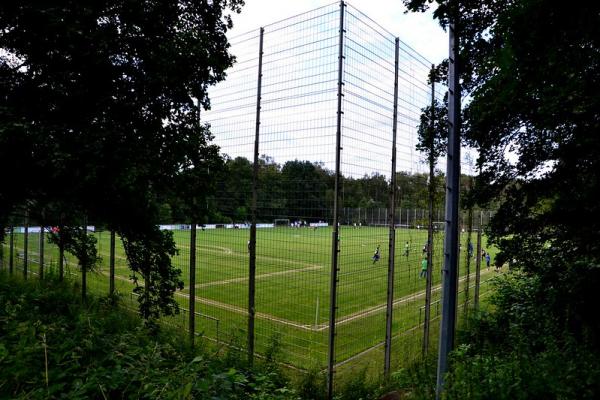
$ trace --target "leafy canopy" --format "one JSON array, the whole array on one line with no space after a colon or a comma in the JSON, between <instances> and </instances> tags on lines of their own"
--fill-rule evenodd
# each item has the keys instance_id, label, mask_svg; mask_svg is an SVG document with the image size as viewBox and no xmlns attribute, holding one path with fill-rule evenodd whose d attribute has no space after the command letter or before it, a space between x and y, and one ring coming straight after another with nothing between
<instances>
[{"instance_id":1,"label":"leafy canopy","mask_svg":"<svg viewBox=\"0 0 600 400\"><path fill-rule=\"evenodd\" d=\"M144 307L169 313L177 307L171 296L174 289L181 286L180 273L165 258L172 253L172 238L159 231L157 225L161 204L173 203L191 220L202 218L206 196L213 186L209 172L223 163L207 127L199 124L199 110L210 106L207 87L225 78L225 71L233 62L225 35L232 24L226 10L239 11L243 0L179 1L150 0L146 1L116 0L100 2L82 0L75 2L47 1L42 3L29 1L5 2L0 7L0 157L5 172L0 194L0 227L6 226L11 215L27 212L31 219L40 223L74 227L83 225L84 219L117 231L125 240L127 253L133 270L153 281L146 288L153 293L141 299L160 298L159 303L149 303ZM83 235L73 234L64 240L74 241ZM131 262L143 257L144 262Z\"/></svg>"},{"instance_id":2,"label":"leafy canopy","mask_svg":"<svg viewBox=\"0 0 600 400\"><path fill-rule=\"evenodd\" d=\"M503 199L490 230L491 237L502 249L502 257L541 280L538 296L543 300L546 316L575 336L600 346L600 322L594 316L599 305L595 291L600 281L600 205L598 199L600 176L600 83L600 3L584 1L577 4L544 0L460 0L404 0L410 11L421 11L436 3L435 16L445 28L453 10L457 10L460 41L460 67L462 92L471 99L462 111L464 141L480 150L478 165L482 170L476 186L478 202L484 203L496 198Z\"/></svg>"}]
</instances>

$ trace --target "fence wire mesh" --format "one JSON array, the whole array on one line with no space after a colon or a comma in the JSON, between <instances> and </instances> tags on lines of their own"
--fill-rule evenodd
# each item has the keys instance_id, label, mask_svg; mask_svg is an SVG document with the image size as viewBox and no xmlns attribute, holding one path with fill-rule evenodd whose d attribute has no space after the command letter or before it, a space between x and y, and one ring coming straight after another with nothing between
<instances>
[{"instance_id":1,"label":"fence wire mesh","mask_svg":"<svg viewBox=\"0 0 600 400\"><path fill-rule=\"evenodd\" d=\"M160 228L172 231L178 250L171 263L181 270L185 288L175 294L182 312L164 322L189 330L191 311L196 333L211 342L239 349L252 346L258 356L274 356L277 361L296 369L336 372L338 381L358 368L381 375L387 346L393 369L423 355L426 318L427 251L432 250L430 319L428 352L434 351L437 344L444 245L443 176L438 176L433 213L433 238L428 243L428 169L415 149L421 113L434 99L442 103L446 88L438 84L433 90L427 78L432 64L354 7L337 2L230 39L231 53L237 58L226 79L210 90L211 108L202 114L226 160L222 170L212 171L217 180L217 191L207 200L208 219L198 222L196 241L192 242L190 221L166 221ZM25 212L13 218L1 250L1 269L30 276L58 275L62 263L65 279L82 282L77 258L66 251L61 264L59 248L47 239L58 223L30 220ZM495 252L482 233L492 214L478 209L462 214L458 304L460 309L471 310L488 295L493 268L484 254ZM124 248L118 235L112 248L111 231L89 222L88 233L96 238L100 261L96 269L87 273L88 291L108 295L112 286L132 309L137 304ZM111 283L111 262L114 266L114 279ZM444 169L443 159L435 168Z\"/></svg>"}]
</instances>

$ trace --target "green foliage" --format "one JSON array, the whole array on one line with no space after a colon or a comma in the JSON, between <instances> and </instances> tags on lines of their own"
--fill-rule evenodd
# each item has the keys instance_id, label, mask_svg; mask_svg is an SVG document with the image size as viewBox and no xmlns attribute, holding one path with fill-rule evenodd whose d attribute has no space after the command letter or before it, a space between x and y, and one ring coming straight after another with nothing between
<instances>
[{"instance_id":1,"label":"green foliage","mask_svg":"<svg viewBox=\"0 0 600 400\"><path fill-rule=\"evenodd\" d=\"M285 387L285 382L274 369L257 366L252 370L234 367L208 353L197 353L182 344L181 338L173 332L164 331L157 336L150 336L139 318L127 314L103 301L93 300L82 306L77 292L72 286L51 281L42 282L34 281L24 282L0 274L0 386L0 398L33 399L67 398L72 399L108 398L173 399L208 398L215 399L298 399L293 391Z\"/></svg>"},{"instance_id":2,"label":"green foliage","mask_svg":"<svg viewBox=\"0 0 600 400\"><path fill-rule=\"evenodd\" d=\"M343 384L336 397L340 399L349 400L364 400L376 398L375 394L379 388L379 383L367 376L367 370L365 369L354 372L349 381Z\"/></svg>"},{"instance_id":3,"label":"green foliage","mask_svg":"<svg viewBox=\"0 0 600 400\"><path fill-rule=\"evenodd\" d=\"M473 98L463 110L464 134L467 142L481 151L478 163L481 173L477 180L475 200L482 204L500 196L503 200L489 230L492 240L502 251L501 258L526 271L539 275L544 286L565 285L561 302L552 302L557 308L549 309L548 316L568 319L575 335L580 331L593 330L596 344L599 348L600 324L586 312L582 299L593 300L592 296L578 289L597 287L600 281L597 265L600 258L600 208L597 198L600 166L599 111L600 71L597 63L600 33L600 7L597 1L578 8L568 3L543 0L525 0L508 3L496 0L459 2L436 0L439 6L434 14L445 27L454 12L459 18L462 90ZM413 12L427 8L431 2L420 0L406 0L407 5ZM507 151L512 153L512 162L507 156Z\"/></svg>"},{"instance_id":4,"label":"green foliage","mask_svg":"<svg viewBox=\"0 0 600 400\"><path fill-rule=\"evenodd\" d=\"M449 371L446 376L443 399L596 399L600 394L600 364L597 350L590 345L591 341L583 341L570 333L561 320L548 317L548 305L543 300L553 297L544 291L553 292L555 288L546 288L539 276L517 272L499 275L494 281L494 289L487 308L473 314L457 333L458 346L451 354ZM430 358L415 363L392 374L389 385L403 394L405 399L433 399L435 394L436 372L436 359Z\"/></svg>"},{"instance_id":5,"label":"green foliage","mask_svg":"<svg viewBox=\"0 0 600 400\"><path fill-rule=\"evenodd\" d=\"M100 261L96 246L97 240L95 236L88 234L86 227L74 226L76 227L61 227L59 231L48 233L48 242L58 245L63 245L64 250L74 255L79 260L79 264L82 270L92 271Z\"/></svg>"},{"instance_id":6,"label":"green foliage","mask_svg":"<svg viewBox=\"0 0 600 400\"><path fill-rule=\"evenodd\" d=\"M222 168L223 161L207 127L198 123L199 110L209 108L208 87L224 78L234 59L228 52L226 33L233 25L226 11L240 12L243 0L216 0L209 3L186 0L174 2L159 0L140 2L117 0L98 2L84 0L67 4L58 1L4 3L0 8L0 121L0 159L18 173L7 174L0 190L0 241L10 215L21 214L40 224L67 227L80 226L85 218L116 231L130 243L128 254L136 264L138 259L153 260L149 264L131 266L136 271L146 269L157 290L146 294L142 303L143 315L151 315L148 309L171 313L176 304L171 300L174 290L181 285L178 271L169 264L170 248L155 245L163 240L155 229L160 217L170 214L201 222L206 215L206 197L213 189L215 172ZM94 256L80 234L64 235L62 243L79 258L84 268L92 267ZM157 300L151 307L145 303Z\"/></svg>"},{"instance_id":7,"label":"green foliage","mask_svg":"<svg viewBox=\"0 0 600 400\"><path fill-rule=\"evenodd\" d=\"M257 215L259 221L271 222L276 217L286 218L290 215L297 215L299 210L303 210L303 215L313 220L329 220L331 217L328 210L333 202L334 173L318 163L296 160L287 162L282 165L278 164L270 157L264 156L259 160L258 185L258 201L260 205ZM224 168L218 173L216 194L208 198L209 222L243 222L249 220L253 167L250 161L241 156L234 159L227 159ZM358 178L352 177L343 177L344 208L387 208L389 204L389 183L385 176L376 173ZM397 177L398 198L402 209L427 208L426 192L428 178L426 174L398 172ZM433 188L436 192L434 208L442 208L443 179L435 179ZM367 222L366 221L343 221L344 223Z\"/></svg>"},{"instance_id":8,"label":"green foliage","mask_svg":"<svg viewBox=\"0 0 600 400\"><path fill-rule=\"evenodd\" d=\"M540 277L515 272L499 278L495 281L495 290L491 299L492 311L476 314L469 323L469 328L459 333L459 342L463 343L453 353L450 371L446 383L446 398L451 399L553 399L593 399L600 395L600 367L597 350L589 346L589 341L583 342L569 333L560 320L548 318L548 305L542 300L551 297L545 290L555 290L550 288L544 288Z\"/></svg>"},{"instance_id":9,"label":"green foliage","mask_svg":"<svg viewBox=\"0 0 600 400\"><path fill-rule=\"evenodd\" d=\"M156 228L150 231L139 234L132 232L123 238L123 247L133 273L132 278L135 284L134 293L138 294L138 301L140 305L140 313L145 319L158 318L161 312L166 315L174 315L178 310L178 304L170 294L177 289L183 289L183 283L180 279L181 272L171 267L171 259L177 252L172 231L161 231ZM144 279L143 286L138 284L138 277L135 273L140 273Z\"/></svg>"},{"instance_id":10,"label":"green foliage","mask_svg":"<svg viewBox=\"0 0 600 400\"><path fill-rule=\"evenodd\" d=\"M305 374L302 375L297 385L300 398L314 400L325 400L327 397L326 375L320 371L318 367L308 368Z\"/></svg>"},{"instance_id":11,"label":"green foliage","mask_svg":"<svg viewBox=\"0 0 600 400\"><path fill-rule=\"evenodd\" d=\"M429 162L435 163L439 157L445 154L447 143L447 131L448 121L446 104L441 104L439 100L435 100L433 105L428 106L422 110L418 132L418 142L416 146L417 150L426 154Z\"/></svg>"},{"instance_id":12,"label":"green foliage","mask_svg":"<svg viewBox=\"0 0 600 400\"><path fill-rule=\"evenodd\" d=\"M420 360L394 372L390 376L390 378L385 387L386 390L393 389L403 394L402 398L416 400L432 399L435 395L436 373L437 360L433 356L429 356L424 360Z\"/></svg>"},{"instance_id":13,"label":"green foliage","mask_svg":"<svg viewBox=\"0 0 600 400\"><path fill-rule=\"evenodd\" d=\"M437 5L434 15L445 28L452 19L460 37L459 49L462 92L471 99L462 112L465 142L479 150L478 166L480 170L472 200L484 204L500 198L500 206L489 227L490 239L502 250L495 262L505 261L513 268L524 272L498 280L492 311L473 323L463 340L467 345L457 350L448 383L448 398L597 398L600 363L600 322L597 317L599 302L596 292L600 282L600 207L597 196L600 179L600 88L598 56L600 45L600 3L593 2L577 5L546 0L522 0L509 2L497 0L434 0ZM411 11L422 11L435 2L427 0L404 0ZM438 71L446 74L447 62L439 66Z\"/></svg>"}]
</instances>

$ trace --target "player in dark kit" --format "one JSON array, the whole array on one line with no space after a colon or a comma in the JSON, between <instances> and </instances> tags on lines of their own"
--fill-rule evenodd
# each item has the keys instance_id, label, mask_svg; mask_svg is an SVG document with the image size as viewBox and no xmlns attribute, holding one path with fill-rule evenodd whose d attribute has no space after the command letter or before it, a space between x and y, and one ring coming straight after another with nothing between
<instances>
[{"instance_id":1,"label":"player in dark kit","mask_svg":"<svg viewBox=\"0 0 600 400\"><path fill-rule=\"evenodd\" d=\"M372 258L373 260L373 264L375 264L378 260L379 262L380 256L380 245L377 245L377 247L374 254Z\"/></svg>"}]
</instances>

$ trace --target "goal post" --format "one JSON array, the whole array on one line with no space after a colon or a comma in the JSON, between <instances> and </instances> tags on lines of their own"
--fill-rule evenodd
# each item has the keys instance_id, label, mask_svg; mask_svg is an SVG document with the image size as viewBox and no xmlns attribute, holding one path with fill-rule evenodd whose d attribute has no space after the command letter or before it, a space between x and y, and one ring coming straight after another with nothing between
<instances>
[{"instance_id":1,"label":"goal post","mask_svg":"<svg viewBox=\"0 0 600 400\"><path fill-rule=\"evenodd\" d=\"M288 219L274 219L274 225L275 227L290 226L290 220Z\"/></svg>"}]
</instances>

